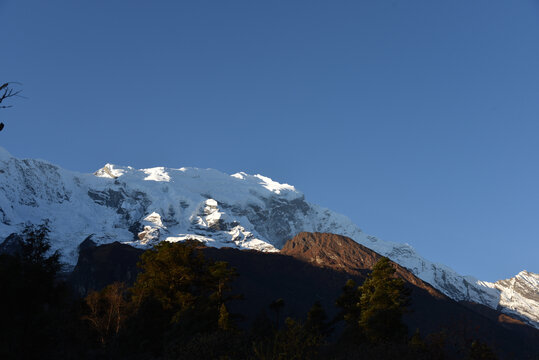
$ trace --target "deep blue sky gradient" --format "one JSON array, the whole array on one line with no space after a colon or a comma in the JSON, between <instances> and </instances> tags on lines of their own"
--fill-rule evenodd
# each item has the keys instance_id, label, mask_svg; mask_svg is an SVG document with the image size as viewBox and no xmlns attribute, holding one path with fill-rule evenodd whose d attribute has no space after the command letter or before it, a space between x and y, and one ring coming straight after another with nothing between
<instances>
[{"instance_id":1,"label":"deep blue sky gradient","mask_svg":"<svg viewBox=\"0 0 539 360\"><path fill-rule=\"evenodd\" d=\"M539 271L539 2L533 0L271 1L0 0L0 21L3 30L0 45L0 81L21 81L26 99L14 99L13 108L0 111L0 120L7 124L0 136L0 144L17 157L43 158L71 170L93 172L107 162L138 167L165 166L211 167L230 173L241 171L260 174L297 186L309 200L351 217L365 232L393 242L407 242L428 259L446 264L460 272L491 281L512 276L521 270Z\"/></svg>"}]
</instances>

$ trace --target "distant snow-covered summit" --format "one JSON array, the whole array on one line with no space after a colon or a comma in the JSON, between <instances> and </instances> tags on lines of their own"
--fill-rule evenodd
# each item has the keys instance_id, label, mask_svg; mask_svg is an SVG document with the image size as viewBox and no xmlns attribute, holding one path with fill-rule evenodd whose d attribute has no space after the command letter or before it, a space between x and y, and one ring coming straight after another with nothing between
<instances>
[{"instance_id":1,"label":"distant snow-covered summit","mask_svg":"<svg viewBox=\"0 0 539 360\"><path fill-rule=\"evenodd\" d=\"M508 313L524 316L532 324L539 327L539 300L537 296L539 285L535 283L527 287L487 283L468 276L462 276L446 266L433 263L421 257L409 245L387 242L366 234L347 217L306 201L305 196L291 185L278 183L263 175L250 175L242 172L230 175L211 169L185 168L174 169L161 167L138 169L107 164L92 175L68 171L42 160L22 160L14 157L0 147L0 241L13 233L20 232L25 225L47 223L51 230L50 236L52 247L61 251L65 262L75 264L78 254L78 245L90 235L96 243L123 242L139 247L146 247L163 240L172 241L196 239L216 247L233 247L263 251L278 251L286 241L302 231L334 233L347 236L409 269L417 276L455 300L466 300L506 309ZM508 293L510 287L514 293L527 292L518 298Z\"/></svg>"}]
</instances>

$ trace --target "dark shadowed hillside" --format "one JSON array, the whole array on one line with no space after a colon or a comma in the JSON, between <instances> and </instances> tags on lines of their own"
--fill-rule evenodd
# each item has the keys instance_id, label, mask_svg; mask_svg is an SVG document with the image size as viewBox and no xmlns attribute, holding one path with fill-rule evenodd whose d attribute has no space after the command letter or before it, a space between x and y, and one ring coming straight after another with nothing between
<instances>
[{"instance_id":1,"label":"dark shadowed hillside","mask_svg":"<svg viewBox=\"0 0 539 360\"><path fill-rule=\"evenodd\" d=\"M220 249L201 247L205 255L211 259L228 262L240 274L232 284L233 292L243 294L243 299L231 303L230 312L243 315L242 325L246 327L264 310L270 317L275 316L268 307L276 299L284 299L284 308L279 316L282 320L287 316L303 318L315 301L319 301L331 317L338 313L334 304L345 282L352 277L358 284L363 282L380 255L346 237L332 234L310 233L301 233L287 242L280 253L266 253L225 248ZM443 295L399 265L393 264L396 269L396 275L404 280L411 291L411 306L404 319L411 333L418 328L421 334L443 333L447 345L457 350L466 341L477 338L486 343L504 358L533 358L539 354L539 331L501 313L477 304L460 304ZM131 283L136 272L136 263L141 251L128 246L116 243L94 247L88 247L82 251L72 279L77 289L84 290L99 288L113 281L121 280ZM458 357L459 352L453 354Z\"/></svg>"},{"instance_id":2,"label":"dark shadowed hillside","mask_svg":"<svg viewBox=\"0 0 539 360\"><path fill-rule=\"evenodd\" d=\"M144 251L118 242L97 246L89 238L79 245L79 258L77 264L70 276L70 281L74 286L75 291L80 295L86 295L89 291L102 289L107 285L117 281L122 281L131 284L134 282L139 271L137 264L139 258Z\"/></svg>"}]
</instances>

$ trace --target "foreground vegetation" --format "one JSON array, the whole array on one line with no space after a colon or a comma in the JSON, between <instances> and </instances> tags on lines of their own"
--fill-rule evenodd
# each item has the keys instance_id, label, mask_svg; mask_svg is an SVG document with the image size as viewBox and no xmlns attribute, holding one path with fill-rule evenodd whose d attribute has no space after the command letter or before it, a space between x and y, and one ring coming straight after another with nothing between
<instances>
[{"instance_id":1,"label":"foreground vegetation","mask_svg":"<svg viewBox=\"0 0 539 360\"><path fill-rule=\"evenodd\" d=\"M448 352L443 334L431 334L424 338L416 331L411 337L401 318L410 303L409 291L402 280L394 276L395 271L388 258L381 258L362 286L348 280L335 304L341 310L335 318L329 318L320 303L313 301L313 306L302 319L282 318L284 301L278 298L260 311L260 315L248 326L239 327L242 314L229 312L230 304L242 296L232 292L230 285L239 274L226 263L205 258L198 242L169 243L163 242L142 255L139 265L142 270L133 286L129 287L123 283L114 283L83 298L78 298L58 276L61 269L58 253L49 254L46 227L27 229L20 242L15 242L8 254L0 254L0 317L0 358L5 359L293 359L442 359L455 357L455 352ZM469 347L458 352L460 358L479 359L495 359L494 354L482 343L469 341Z\"/></svg>"}]
</instances>

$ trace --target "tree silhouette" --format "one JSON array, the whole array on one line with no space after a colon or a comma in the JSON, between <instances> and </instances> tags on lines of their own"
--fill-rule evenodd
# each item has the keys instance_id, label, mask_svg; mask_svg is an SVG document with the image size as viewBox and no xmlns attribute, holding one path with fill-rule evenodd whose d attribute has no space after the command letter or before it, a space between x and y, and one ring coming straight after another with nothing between
<instances>
[{"instance_id":1,"label":"tree silhouette","mask_svg":"<svg viewBox=\"0 0 539 360\"><path fill-rule=\"evenodd\" d=\"M98 336L100 344L103 346L115 340L118 336L126 319L127 305L125 298L125 294L127 289L124 283L116 282L99 291L93 291L84 299L89 313L82 318L87 321L96 332Z\"/></svg>"},{"instance_id":2,"label":"tree silhouette","mask_svg":"<svg viewBox=\"0 0 539 360\"><path fill-rule=\"evenodd\" d=\"M229 267L226 262L217 262L204 256L201 243L194 241L172 243L164 241L142 254L139 266L142 271L138 276L134 285L130 290L132 294L131 302L134 312L127 321L123 338L127 341L127 353L145 353L155 357L161 357L189 359L195 353L199 359L202 353L213 348L219 354L222 350L222 340L234 332L235 328L227 307L228 301L237 297L230 295L230 283L236 275L235 270Z\"/></svg>"},{"instance_id":3,"label":"tree silhouette","mask_svg":"<svg viewBox=\"0 0 539 360\"><path fill-rule=\"evenodd\" d=\"M279 297L279 299L274 300L269 306L270 309L275 312L275 317L276 321L275 323L276 329L279 329L280 317L281 311L284 307L285 303L283 299Z\"/></svg>"},{"instance_id":4,"label":"tree silhouette","mask_svg":"<svg viewBox=\"0 0 539 360\"><path fill-rule=\"evenodd\" d=\"M484 343L478 340L474 340L470 345L468 359L473 360L496 360L497 358L493 351Z\"/></svg>"},{"instance_id":5,"label":"tree silhouette","mask_svg":"<svg viewBox=\"0 0 539 360\"><path fill-rule=\"evenodd\" d=\"M50 245L47 238L48 230L45 226L27 228L17 242L13 254L1 253L0 259L0 358L4 359L17 358L23 359L38 358L40 354L50 353L56 350L57 344L53 339L66 338L61 332L65 326L63 314L68 300L65 284L57 279L57 275L61 268L58 251L50 254Z\"/></svg>"},{"instance_id":6,"label":"tree silhouette","mask_svg":"<svg viewBox=\"0 0 539 360\"><path fill-rule=\"evenodd\" d=\"M133 288L133 299L139 303L150 297L158 303L164 310L172 315L171 322L176 323L181 321L182 317L194 314L215 313L215 325L217 325L218 315L222 304L231 298L226 296L229 289L229 282L235 277L235 270L230 268L226 262L216 262L205 258L200 248L200 242L193 241L177 243L162 242L144 253L139 264L142 270Z\"/></svg>"},{"instance_id":7,"label":"tree silhouette","mask_svg":"<svg viewBox=\"0 0 539 360\"><path fill-rule=\"evenodd\" d=\"M406 310L409 303L409 290L405 287L402 279L395 277L395 270L389 258L382 257L374 266L372 271L362 285L358 287L353 280L349 280L343 288L343 292L335 303L341 310L338 320L345 320L345 327L340 339L341 344L352 349L362 344L368 345L372 347L378 347L382 344L386 344L384 351L389 349L389 344L395 348L406 343L407 335L407 329L402 320L402 315Z\"/></svg>"},{"instance_id":8,"label":"tree silhouette","mask_svg":"<svg viewBox=\"0 0 539 360\"><path fill-rule=\"evenodd\" d=\"M16 83L11 82L7 82L0 85L0 108L8 108L12 106L10 105L2 105L3 101L9 98L17 96L20 94L21 90L16 90L13 88L13 84L18 84ZM0 131L2 131L4 127L4 123L0 122Z\"/></svg>"},{"instance_id":9,"label":"tree silhouette","mask_svg":"<svg viewBox=\"0 0 539 360\"><path fill-rule=\"evenodd\" d=\"M359 322L360 327L368 338L372 341L383 341L405 339L407 335L407 330L402 321L402 316L406 309L409 303L409 293L404 286L404 281L394 276L395 270L388 258L382 257L374 266L372 272L364 283L360 288L361 296L359 300L359 306L361 310Z\"/></svg>"},{"instance_id":10,"label":"tree silhouette","mask_svg":"<svg viewBox=\"0 0 539 360\"><path fill-rule=\"evenodd\" d=\"M342 335L343 340L347 339L350 341L360 341L361 333L359 326L360 314L361 314L360 301L361 294L360 289L354 280L349 279L342 289L342 293L336 301L336 306L340 308L341 310L336 320L345 320L345 328Z\"/></svg>"},{"instance_id":11,"label":"tree silhouette","mask_svg":"<svg viewBox=\"0 0 539 360\"><path fill-rule=\"evenodd\" d=\"M222 330L231 330L232 326L231 325L230 315L227 309L225 304L223 302L220 307L219 311L218 328Z\"/></svg>"},{"instance_id":12,"label":"tree silhouette","mask_svg":"<svg viewBox=\"0 0 539 360\"><path fill-rule=\"evenodd\" d=\"M322 335L313 333L306 325L299 321L289 317L284 320L284 326L278 330L271 336L261 340L253 342L252 347L254 358L264 360L288 360L317 359L318 357L323 338Z\"/></svg>"},{"instance_id":13,"label":"tree silhouette","mask_svg":"<svg viewBox=\"0 0 539 360\"><path fill-rule=\"evenodd\" d=\"M307 314L307 317L305 325L306 329L312 333L325 337L329 335L333 330L330 323L328 321L327 314L322 306L319 301L316 301L311 308Z\"/></svg>"}]
</instances>

